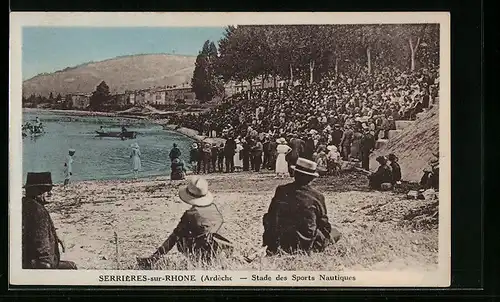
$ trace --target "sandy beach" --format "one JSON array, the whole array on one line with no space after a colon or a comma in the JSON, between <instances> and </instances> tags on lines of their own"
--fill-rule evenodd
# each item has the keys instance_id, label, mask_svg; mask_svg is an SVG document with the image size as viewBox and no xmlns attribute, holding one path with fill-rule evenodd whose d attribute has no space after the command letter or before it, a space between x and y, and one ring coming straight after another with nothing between
<instances>
[{"instance_id":1,"label":"sandy beach","mask_svg":"<svg viewBox=\"0 0 500 302\"><path fill-rule=\"evenodd\" d=\"M311 255L281 255L260 258L250 263L229 258L207 267L188 262L175 248L160 262L160 269L196 269L271 270L437 270L438 257L437 200L407 200L404 193L368 191L366 178L356 172L348 172L337 177L316 179L313 185L325 194L329 220L343 235L340 241L328 247L325 252ZM165 240L177 224L182 214L189 206L180 201L177 195L178 188L183 182L172 182L166 177L127 181L89 181L74 183L66 190L59 186L54 188L52 202L48 207L59 235L66 245L66 251L61 258L75 261L81 269L136 269L135 256L149 256ZM210 174L206 176L215 197L215 202L223 215L225 222L220 232L235 243L238 252L245 254L250 253L260 247L262 242L262 215L266 212L276 187L292 180L274 179L274 174L270 172L253 173L245 172L228 174ZM115 240L115 231L118 238L118 245Z\"/></svg>"}]
</instances>

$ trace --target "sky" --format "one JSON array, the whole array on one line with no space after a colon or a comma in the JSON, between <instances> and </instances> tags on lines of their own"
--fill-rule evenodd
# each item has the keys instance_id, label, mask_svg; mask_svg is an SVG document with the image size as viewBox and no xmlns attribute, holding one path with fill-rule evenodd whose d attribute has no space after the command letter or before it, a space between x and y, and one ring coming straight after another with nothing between
<instances>
[{"instance_id":1,"label":"sky","mask_svg":"<svg viewBox=\"0 0 500 302\"><path fill-rule=\"evenodd\" d=\"M174 27L165 27L161 28L151 27L118 28L60 27L24 27L23 31L22 66L23 81L41 73L49 73L69 67L92 61L99 61L125 55L157 53L165 53L196 56L206 40L217 42L221 39L224 31L224 27L192 27L188 28Z\"/></svg>"}]
</instances>

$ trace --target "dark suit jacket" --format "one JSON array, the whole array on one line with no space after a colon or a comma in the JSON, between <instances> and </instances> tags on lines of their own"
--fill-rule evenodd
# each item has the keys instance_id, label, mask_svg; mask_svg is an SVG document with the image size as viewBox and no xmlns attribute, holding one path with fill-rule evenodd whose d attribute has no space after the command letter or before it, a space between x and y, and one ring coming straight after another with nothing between
<instances>
[{"instance_id":1,"label":"dark suit jacket","mask_svg":"<svg viewBox=\"0 0 500 302\"><path fill-rule=\"evenodd\" d=\"M48 212L44 206L32 198L24 197L22 207L22 255L23 269L42 268L49 268L54 269L58 267L60 259L60 253L58 243L58 239L54 225Z\"/></svg>"},{"instance_id":2,"label":"dark suit jacket","mask_svg":"<svg viewBox=\"0 0 500 302\"><path fill-rule=\"evenodd\" d=\"M318 191L308 185L304 186L300 186L295 183L291 183L277 187L267 213L263 217L264 230L263 239L263 244L267 246L270 252L275 252L279 246L286 251L293 251L297 249L301 249L307 251L315 250L319 251L323 250L330 240L332 228L328 220L324 196Z\"/></svg>"}]
</instances>

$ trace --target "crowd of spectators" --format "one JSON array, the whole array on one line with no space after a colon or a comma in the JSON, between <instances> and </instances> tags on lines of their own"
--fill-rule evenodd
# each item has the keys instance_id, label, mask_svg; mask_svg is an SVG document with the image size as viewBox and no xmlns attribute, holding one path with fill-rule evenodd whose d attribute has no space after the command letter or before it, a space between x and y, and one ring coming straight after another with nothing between
<instances>
[{"instance_id":1,"label":"crowd of spectators","mask_svg":"<svg viewBox=\"0 0 500 302\"><path fill-rule=\"evenodd\" d=\"M170 123L197 130L202 134L213 137L225 137L229 146L217 147L227 151L225 162L229 172L234 170L231 156L238 147L236 141L241 145L240 155L243 161L243 170L266 168L274 169L275 154L277 141L284 139L293 151L287 157L288 164L292 165L295 158L299 156L327 163L324 155L331 154L336 149L344 160L361 160L363 168L368 170L369 155L375 147L375 141L388 138L389 130L395 129L395 120L414 120L417 114L434 105L439 89L439 76L437 68L424 68L409 73L390 67L369 74L363 71L326 77L317 83L277 88L257 89L232 96L219 106L202 114L185 114L172 117ZM257 160L259 167L255 167L253 153L256 147L263 152L257 152L264 160ZM332 173L335 166L330 164L327 173ZM247 155L249 164L245 164Z\"/></svg>"}]
</instances>

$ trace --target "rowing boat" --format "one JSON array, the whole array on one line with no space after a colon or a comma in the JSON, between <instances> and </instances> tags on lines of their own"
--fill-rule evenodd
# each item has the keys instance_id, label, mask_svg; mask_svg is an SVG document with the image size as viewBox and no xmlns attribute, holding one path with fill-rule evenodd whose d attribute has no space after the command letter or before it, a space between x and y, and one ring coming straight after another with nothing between
<instances>
[{"instance_id":1,"label":"rowing boat","mask_svg":"<svg viewBox=\"0 0 500 302\"><path fill-rule=\"evenodd\" d=\"M96 131L98 137L108 137L127 138L136 138L137 133L135 131L117 132L110 132Z\"/></svg>"}]
</instances>

